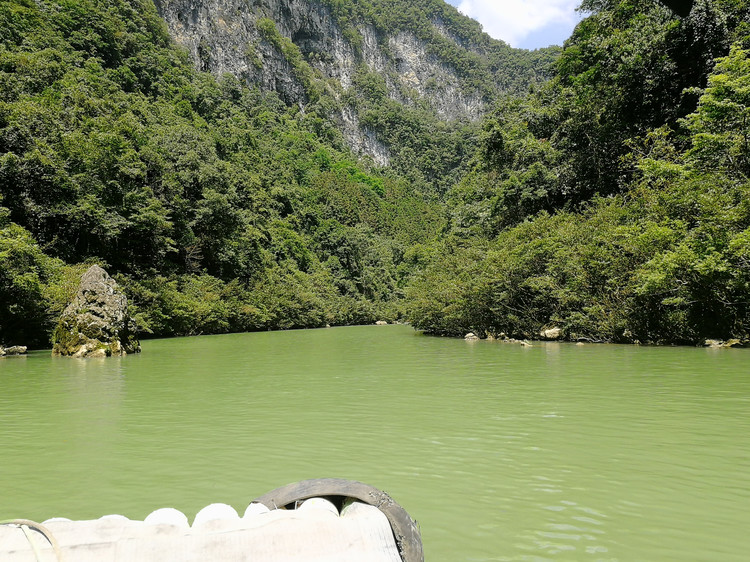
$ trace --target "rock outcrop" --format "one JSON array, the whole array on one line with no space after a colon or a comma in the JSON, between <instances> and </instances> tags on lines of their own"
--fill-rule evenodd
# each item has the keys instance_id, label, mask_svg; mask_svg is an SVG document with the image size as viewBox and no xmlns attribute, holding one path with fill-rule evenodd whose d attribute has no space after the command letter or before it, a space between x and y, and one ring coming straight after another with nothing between
<instances>
[{"instance_id":1,"label":"rock outcrop","mask_svg":"<svg viewBox=\"0 0 750 562\"><path fill-rule=\"evenodd\" d=\"M304 87L290 62L280 49L265 37L259 21L265 18L274 22L279 34L296 45L307 63L326 79L335 79L344 90L350 87L359 65L364 64L371 71L387 75L390 97L404 101L402 92L411 89L429 101L438 113L448 118L478 118L485 109L485 103L477 93L466 93L454 68L430 51L427 45L413 33L402 31L387 37L370 23L356 22L356 31L359 36L358 44L353 44L327 4L313 0L155 0L155 4L175 40L191 52L198 68L217 74L230 73L265 90L277 91L288 103L304 101ZM431 25L448 40L460 45L467 52L474 52L462 45L460 39L448 36L441 22L435 20Z\"/></svg>"},{"instance_id":2,"label":"rock outcrop","mask_svg":"<svg viewBox=\"0 0 750 562\"><path fill-rule=\"evenodd\" d=\"M5 356L18 355L22 355L26 354L27 350L27 346L12 346L5 348L0 346L0 357Z\"/></svg>"},{"instance_id":3,"label":"rock outcrop","mask_svg":"<svg viewBox=\"0 0 750 562\"><path fill-rule=\"evenodd\" d=\"M140 345L135 335L134 321L129 317L127 298L119 289L116 282L101 267L94 265L87 270L82 277L76 296L63 312L53 335L53 354L77 357L101 357L140 352Z\"/></svg>"},{"instance_id":4,"label":"rock outcrop","mask_svg":"<svg viewBox=\"0 0 750 562\"><path fill-rule=\"evenodd\" d=\"M738 339L721 340L715 339L706 339L704 342L704 347L715 348L726 348L747 347L750 342L745 342Z\"/></svg>"},{"instance_id":5,"label":"rock outcrop","mask_svg":"<svg viewBox=\"0 0 750 562\"><path fill-rule=\"evenodd\" d=\"M266 91L274 91L288 104L296 104L304 108L309 100L309 81L316 81L341 102L342 94L354 86L356 74L364 70L377 74L386 80L387 96L405 105L425 104L444 119L479 119L488 109L488 102L479 91L468 88L455 64L436 55L435 48L411 31L385 32L366 21L352 21L344 28L329 4L315 0L155 0L155 4L175 41L190 52L197 68L219 76L228 73L249 84ZM358 114L344 103L331 117L337 122L346 140L354 150L371 156L376 163L383 165L389 163L389 150L375 136L373 131L361 125ZM485 54L449 32L441 20L437 19L429 24L435 34L453 45L472 60Z\"/></svg>"},{"instance_id":6,"label":"rock outcrop","mask_svg":"<svg viewBox=\"0 0 750 562\"><path fill-rule=\"evenodd\" d=\"M552 327L550 328L545 328L541 330L539 334L542 339L549 340L556 340L561 339L562 335L562 329L559 327Z\"/></svg>"}]
</instances>

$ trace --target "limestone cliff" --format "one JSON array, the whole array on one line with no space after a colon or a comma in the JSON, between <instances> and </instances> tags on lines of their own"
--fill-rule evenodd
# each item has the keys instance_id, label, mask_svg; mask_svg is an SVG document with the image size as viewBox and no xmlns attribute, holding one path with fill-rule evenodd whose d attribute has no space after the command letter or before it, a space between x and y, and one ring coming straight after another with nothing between
<instances>
[{"instance_id":1,"label":"limestone cliff","mask_svg":"<svg viewBox=\"0 0 750 562\"><path fill-rule=\"evenodd\" d=\"M436 14L418 25L384 25L382 18L352 15L342 16L329 0L154 0L174 39L191 53L197 67L218 75L229 73L264 90L276 91L285 102L305 107L322 90L337 102L330 115L337 121L349 144L357 150L371 155L380 165L388 162L388 149L378 141L373 131L361 126L358 113L343 100L355 85L358 72L376 73L385 80L388 97L406 105L428 107L444 119L478 119L486 110L491 96L501 90L511 69L498 68L503 61L515 57L518 51L481 33L479 25L462 16L447 4L437 3L438 8L453 17L471 22L473 36L459 33ZM475 73L467 76L467 68Z\"/></svg>"}]
</instances>

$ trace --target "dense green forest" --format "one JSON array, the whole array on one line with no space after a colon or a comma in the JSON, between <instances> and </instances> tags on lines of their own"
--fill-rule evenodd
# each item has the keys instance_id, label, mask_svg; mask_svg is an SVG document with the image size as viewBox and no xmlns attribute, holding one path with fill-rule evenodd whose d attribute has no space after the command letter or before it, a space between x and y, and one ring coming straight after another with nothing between
<instances>
[{"instance_id":1,"label":"dense green forest","mask_svg":"<svg viewBox=\"0 0 750 562\"><path fill-rule=\"evenodd\" d=\"M305 112L226 76L218 78L195 70L186 53L174 45L150 0L0 0L0 342L47 346L51 328L89 262L102 264L126 290L142 334L158 336L331 325L403 319L432 334L534 337L545 327L559 326L568 340L697 343L706 338L747 338L750 334L750 60L750 9L744 0L697 1L689 17L680 18L653 0L583 1L586 16L556 58L551 79L532 81L525 91L511 82L482 123L445 123L419 104L407 108L386 97L381 78L364 70L346 99L394 151L391 167L383 169L353 157L328 117L334 99L321 90ZM489 41L476 61L457 60L467 85L490 95L490 86L476 78L511 61L545 77L553 50L532 57ZM434 0L381 23L384 28L420 32L437 53L450 48L419 22L442 17L443 3ZM376 17L378 2L324 0L343 22ZM486 37L458 18L454 35L481 43ZM356 43L356 26L345 27Z\"/></svg>"},{"instance_id":2,"label":"dense green forest","mask_svg":"<svg viewBox=\"0 0 750 562\"><path fill-rule=\"evenodd\" d=\"M746 2L696 2L690 15L682 20L654 1L585 1L580 8L590 15L578 25L557 63L557 75L540 89L523 98L502 100L485 124L473 168L448 195L449 228L436 245L436 255L407 291L408 317L416 327L439 334L461 335L469 331L496 336L538 337L541 329L557 326L569 340L695 344L710 338L748 338L750 325L750 185L748 181L750 118L750 13Z\"/></svg>"},{"instance_id":3,"label":"dense green forest","mask_svg":"<svg viewBox=\"0 0 750 562\"><path fill-rule=\"evenodd\" d=\"M258 93L226 75L220 79L195 71L186 54L173 44L151 1L35 1L0 2L0 263L0 341L46 346L51 325L74 291L79 275L89 262L99 263L112 272L129 296L143 334L168 335L358 323L397 318L400 295L419 250L413 248L435 238L443 222L440 203L394 173L373 170L352 158L338 132L315 112L284 105L275 95Z\"/></svg>"}]
</instances>

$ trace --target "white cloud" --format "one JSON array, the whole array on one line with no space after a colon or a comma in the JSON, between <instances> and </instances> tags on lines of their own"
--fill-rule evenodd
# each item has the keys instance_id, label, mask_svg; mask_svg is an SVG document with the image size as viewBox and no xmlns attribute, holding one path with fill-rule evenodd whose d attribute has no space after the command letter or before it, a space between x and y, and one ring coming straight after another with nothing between
<instances>
[{"instance_id":1,"label":"white cloud","mask_svg":"<svg viewBox=\"0 0 750 562\"><path fill-rule=\"evenodd\" d=\"M517 46L526 36L535 31L546 27L555 26L567 27L572 30L575 24L580 18L575 9L580 0L458 0L458 9L464 14L480 22L487 33L494 38L501 39L513 46Z\"/></svg>"}]
</instances>

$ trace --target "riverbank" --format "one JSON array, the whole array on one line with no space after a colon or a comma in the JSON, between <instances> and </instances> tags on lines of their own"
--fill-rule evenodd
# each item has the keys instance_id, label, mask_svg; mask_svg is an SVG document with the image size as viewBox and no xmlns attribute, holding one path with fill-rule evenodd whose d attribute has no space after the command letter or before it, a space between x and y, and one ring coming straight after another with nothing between
<instances>
[{"instance_id":1,"label":"riverbank","mask_svg":"<svg viewBox=\"0 0 750 562\"><path fill-rule=\"evenodd\" d=\"M714 349L725 349L750 348L750 339L731 339L727 340L709 339L694 344L674 343L654 343L634 341L630 342L617 342L587 338L573 340L565 338L560 330L551 329L544 330L535 338L514 338L501 333L497 334L487 333L479 336L473 332L468 332L463 336L457 336L441 334L435 334L412 327L408 322L377 320L378 321L363 324L308 326L273 329L263 329L209 333L195 333L165 336L161 335L147 334L139 335L140 339L145 341L157 339L185 338L212 335L249 334L261 332L274 332L278 331L322 329L335 327L339 328L352 327L393 325L407 326L428 336L447 339L463 339L468 342L475 341L485 341L530 347L536 344L547 342L569 343L579 345L613 344L641 346L673 347L678 345L689 347L702 347ZM24 354L28 351L38 351L50 349L44 346L29 348L25 346L16 346L7 348L0 347L0 356ZM553 333L557 337L549 337Z\"/></svg>"},{"instance_id":2,"label":"riverbank","mask_svg":"<svg viewBox=\"0 0 750 562\"><path fill-rule=\"evenodd\" d=\"M530 338L518 339L510 337L502 333L496 335L491 333L487 333L481 337L472 332L468 332L463 338L467 341L475 341L483 339L489 341L498 341L503 343L516 344L523 346L531 346L534 341L540 342L551 341L573 343L578 345L593 344L624 343L586 338L581 338L574 340L566 339L563 335L562 330L558 328L548 328L540 332L538 338ZM741 340L737 339L722 340L714 339L707 339L700 343L695 344L695 347L722 348L743 348L750 347L750 339ZM637 341L627 342L633 345L660 345L658 344L650 344Z\"/></svg>"}]
</instances>

